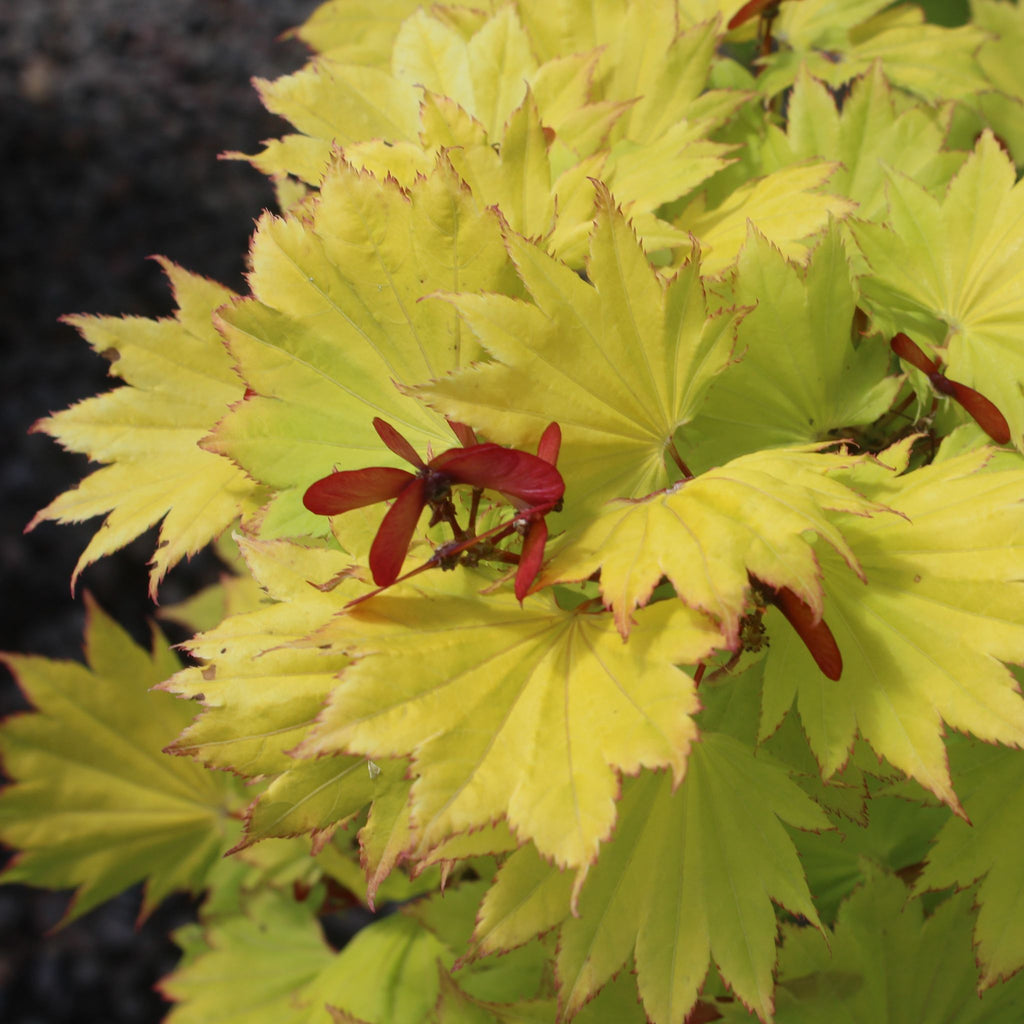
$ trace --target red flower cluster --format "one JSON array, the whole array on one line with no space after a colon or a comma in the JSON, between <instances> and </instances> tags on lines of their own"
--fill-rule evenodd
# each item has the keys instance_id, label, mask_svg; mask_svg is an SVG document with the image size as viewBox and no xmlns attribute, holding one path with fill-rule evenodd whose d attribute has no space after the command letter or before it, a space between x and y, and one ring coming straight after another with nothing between
<instances>
[{"instance_id":1,"label":"red flower cluster","mask_svg":"<svg viewBox=\"0 0 1024 1024\"><path fill-rule=\"evenodd\" d=\"M385 515L370 550L369 566L378 587L390 586L398 577L423 509L429 506L433 514L430 526L445 520L452 524L458 540L470 543L455 522L451 495L452 485L465 484L479 490L489 489L505 495L519 511L507 531L518 528L526 531L515 584L516 597L522 600L540 569L547 532L544 515L558 505L564 493L564 481L554 465L560 444L560 429L553 423L545 430L536 455L492 443L474 444L471 430L453 427L465 446L445 451L425 463L406 438L387 422L375 417L372 424L387 447L416 468L415 474L392 466L335 472L309 486L302 501L308 510L319 515L335 515L389 499L396 499Z\"/></svg>"}]
</instances>

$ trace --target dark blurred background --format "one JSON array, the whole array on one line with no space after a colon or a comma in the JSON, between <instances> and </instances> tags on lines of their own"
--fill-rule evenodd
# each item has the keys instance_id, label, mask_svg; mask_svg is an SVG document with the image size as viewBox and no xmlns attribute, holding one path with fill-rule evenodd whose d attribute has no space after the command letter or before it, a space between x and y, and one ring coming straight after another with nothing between
<instances>
[{"instance_id":1,"label":"dark blurred background","mask_svg":"<svg viewBox=\"0 0 1024 1024\"><path fill-rule=\"evenodd\" d=\"M47 436L26 434L33 421L110 386L105 364L59 316L77 312L165 316L174 310L164 276L148 255L160 254L242 291L245 254L254 219L274 201L269 183L245 162L217 160L223 150L256 151L262 139L281 134L286 125L263 110L249 80L255 75L272 78L300 67L307 57L305 46L280 34L306 20L316 0L4 0L0 3L0 544L0 650L79 657L83 622L82 602L69 594L69 575L99 520L78 527L44 524L26 536L22 531L35 512L84 476L88 462L64 452ZM0 1019L6 1024L141 1024L160 1020L168 1009L151 986L177 959L166 932L192 914L188 899L175 899L137 929L139 894L134 890L55 935L45 936L63 913L68 896L9 886L0 888ZM79 584L141 640L147 636L147 561L155 545L152 532L124 551L84 571ZM161 595L166 604L196 589L212 567L201 559L172 573ZM0 714L25 706L6 671L0 668Z\"/></svg>"}]
</instances>

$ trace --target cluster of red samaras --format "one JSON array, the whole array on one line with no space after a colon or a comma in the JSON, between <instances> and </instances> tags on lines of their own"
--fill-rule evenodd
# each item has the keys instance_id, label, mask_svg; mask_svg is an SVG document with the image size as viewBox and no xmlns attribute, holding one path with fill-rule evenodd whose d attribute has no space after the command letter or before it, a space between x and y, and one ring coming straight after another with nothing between
<instances>
[{"instance_id":1,"label":"cluster of red samaras","mask_svg":"<svg viewBox=\"0 0 1024 1024\"><path fill-rule=\"evenodd\" d=\"M453 527L454 541L441 546L426 564L413 572L436 565L453 565L458 556L470 552L489 557L505 561L517 559L508 552L500 552L493 546L515 531L524 535L515 581L515 594L522 602L541 567L548 532L544 516L561 504L565 483L555 466L561 439L559 426L554 422L544 431L536 455L492 443L477 444L471 429L461 424L451 424L463 446L448 450L424 462L407 439L383 419L375 418L372 424L383 442L391 451L415 467L415 473L390 466L335 472L309 486L303 498L305 508L318 515L335 515L394 498L378 530L370 550L369 565L375 583L382 589L396 583L423 509L431 508L430 526L446 521ZM479 497L483 490L494 490L507 498L517 510L512 521L477 536L474 532ZM451 495L454 485L467 485L474 490L468 527L465 531L458 523Z\"/></svg>"},{"instance_id":2,"label":"cluster of red samaras","mask_svg":"<svg viewBox=\"0 0 1024 1024\"><path fill-rule=\"evenodd\" d=\"M1001 445L1009 443L1011 435L1009 425L1000 410L986 397L971 387L945 377L940 362L928 357L914 341L901 331L892 338L890 344L894 353L926 375L935 391L953 399L971 416L992 440Z\"/></svg>"},{"instance_id":3,"label":"cluster of red samaras","mask_svg":"<svg viewBox=\"0 0 1024 1024\"><path fill-rule=\"evenodd\" d=\"M335 515L390 499L394 502L385 515L370 549L369 564L375 584L381 589L432 566L453 566L457 561L487 558L516 563L515 595L522 602L539 573L548 534L545 514L560 507L565 483L555 466L562 437L557 423L551 423L542 435L536 455L492 443L478 444L471 428L453 422L452 427L462 446L448 450L424 462L406 438L387 422L375 417L373 424L384 445L415 468L415 473L387 466L335 472L309 486L303 498L306 509L318 515ZM778 608L796 631L826 678L838 681L842 672L842 656L827 623L788 587L776 588L750 577L758 617L768 603ZM939 361L930 358L905 334L899 333L890 340L893 352L925 374L936 391L957 401L995 442L1006 445L1011 437L1008 423L995 405L977 391L944 375ZM439 547L425 564L401 577L401 569L423 510L431 508L431 525L447 521L453 529L453 540ZM474 532L479 499L484 490L497 491L517 509L513 519L479 535ZM459 525L451 495L456 484L474 489L467 530ZM524 535L522 549L518 556L495 546L512 532Z\"/></svg>"}]
</instances>

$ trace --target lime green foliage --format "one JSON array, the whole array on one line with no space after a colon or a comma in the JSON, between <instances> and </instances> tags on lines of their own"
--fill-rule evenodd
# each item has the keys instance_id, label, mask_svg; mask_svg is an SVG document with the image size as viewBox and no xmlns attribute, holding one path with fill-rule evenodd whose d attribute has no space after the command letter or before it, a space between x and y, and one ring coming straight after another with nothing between
<instances>
[{"instance_id":1,"label":"lime green foliage","mask_svg":"<svg viewBox=\"0 0 1024 1024\"><path fill-rule=\"evenodd\" d=\"M957 29L926 23L917 7L874 0L782 0L774 22L755 16L730 30L742 0L519 0L421 6L410 0L332 0L296 32L316 53L304 69L258 89L292 129L248 159L275 180L282 212L261 217L250 248L249 294L241 298L166 263L181 309L172 321L74 318L126 386L41 421L40 429L104 465L38 518L106 517L81 566L162 522L152 579L217 536L236 576L166 613L191 628L187 662L138 650L92 610L85 667L9 656L37 712L12 719L0 733L11 785L0 797L0 837L21 851L5 878L79 890L74 914L143 879L149 906L175 887L206 891L200 923L178 935L186 957L165 983L175 1024L284 1022L335 1024L750 1021L1019 1021L1024 1011L1021 838L1024 743L1024 262L1022 6L981 0ZM317 920L341 902L403 905L333 951ZM556 460L565 499L529 502L529 467ZM377 591L368 565L381 548L409 554L398 583ZM984 431L986 398L1009 422L1010 443L997 451ZM302 497L317 480L335 488L331 517L312 514Z\"/></svg>"},{"instance_id":2,"label":"lime green foliage","mask_svg":"<svg viewBox=\"0 0 1024 1024\"><path fill-rule=\"evenodd\" d=\"M37 712L8 720L1 737L5 770L15 782L0 799L0 836L23 853L4 873L3 880L79 890L67 918L78 917L138 880L146 880L145 913L175 889L200 890L215 860L230 846L235 830L227 815L240 804L239 794L229 778L204 772L194 763L168 759L161 750L191 718L194 710L150 689L178 666L177 658L157 636L151 654L138 648L113 621L90 603L86 635L86 665L10 654L5 658Z\"/></svg>"}]
</instances>

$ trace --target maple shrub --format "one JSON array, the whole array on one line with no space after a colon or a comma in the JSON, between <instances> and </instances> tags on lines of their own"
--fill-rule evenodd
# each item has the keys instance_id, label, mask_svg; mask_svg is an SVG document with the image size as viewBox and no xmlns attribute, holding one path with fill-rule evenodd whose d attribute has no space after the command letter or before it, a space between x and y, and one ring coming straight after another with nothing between
<instances>
[{"instance_id":1,"label":"maple shrub","mask_svg":"<svg viewBox=\"0 0 1024 1024\"><path fill-rule=\"evenodd\" d=\"M943 29L912 5L830 0L519 0L420 6L413 0L332 0L296 31L315 53L300 72L257 84L266 106L295 127L247 158L275 181L280 212L263 214L251 241L247 296L163 262L178 306L173 319L70 317L122 385L42 420L37 428L100 465L36 520L102 519L78 570L159 523L150 598L171 566L213 542L227 565L221 585L159 612L195 633L180 656L157 634L146 652L90 604L83 664L7 655L34 710L4 724L0 837L18 851L3 880L76 890L68 920L141 880L144 914L174 889L204 894L198 922L175 935L185 956L163 985L172 1024L780 1021L1009 1022L1024 1019L1024 390L1024 7L1001 0L972 0L969 24ZM339 951L327 942L320 920L358 902L378 915Z\"/></svg>"}]
</instances>

